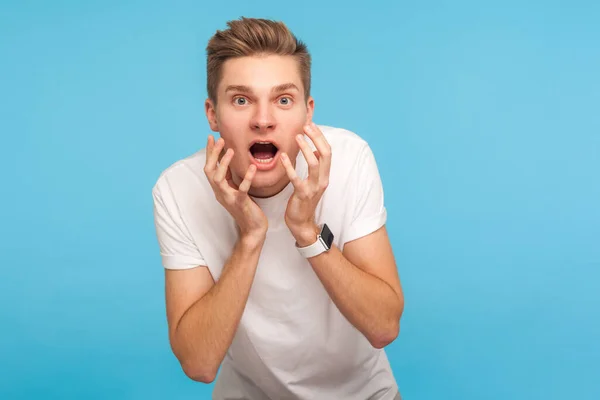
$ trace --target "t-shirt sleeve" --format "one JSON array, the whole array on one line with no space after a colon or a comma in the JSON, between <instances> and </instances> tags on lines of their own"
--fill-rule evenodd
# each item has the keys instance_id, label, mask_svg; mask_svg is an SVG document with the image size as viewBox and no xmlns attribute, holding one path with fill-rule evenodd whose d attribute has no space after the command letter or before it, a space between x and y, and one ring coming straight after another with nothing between
<instances>
[{"instance_id":1,"label":"t-shirt sleeve","mask_svg":"<svg viewBox=\"0 0 600 400\"><path fill-rule=\"evenodd\" d=\"M357 161L356 167L354 171L356 178L353 196L352 207L352 220L348 231L344 237L344 242L349 242L374 232L380 228L385 224L387 217L387 213L384 204L384 197L383 188L379 172L373 152L369 146L365 145Z\"/></svg>"},{"instance_id":2,"label":"t-shirt sleeve","mask_svg":"<svg viewBox=\"0 0 600 400\"><path fill-rule=\"evenodd\" d=\"M154 219L157 237L163 266L167 269L188 269L200 266L206 266L206 263L202 255L192 239L179 213L179 209L171 191L162 177L152 190L154 205Z\"/></svg>"}]
</instances>

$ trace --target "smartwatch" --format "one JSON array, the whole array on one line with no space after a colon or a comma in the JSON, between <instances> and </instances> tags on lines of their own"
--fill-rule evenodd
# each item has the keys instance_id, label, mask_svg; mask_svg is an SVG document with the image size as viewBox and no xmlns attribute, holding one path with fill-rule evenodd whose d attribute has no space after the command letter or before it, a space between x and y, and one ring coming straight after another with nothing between
<instances>
[{"instance_id":1,"label":"smartwatch","mask_svg":"<svg viewBox=\"0 0 600 400\"><path fill-rule=\"evenodd\" d=\"M308 246L304 247L298 247L296 243L296 247L302 256L306 258L310 258L318 255L324 252L327 252L331 247L333 242L334 236L330 229L328 228L327 224L319 225L320 231L317 238L316 242Z\"/></svg>"}]
</instances>

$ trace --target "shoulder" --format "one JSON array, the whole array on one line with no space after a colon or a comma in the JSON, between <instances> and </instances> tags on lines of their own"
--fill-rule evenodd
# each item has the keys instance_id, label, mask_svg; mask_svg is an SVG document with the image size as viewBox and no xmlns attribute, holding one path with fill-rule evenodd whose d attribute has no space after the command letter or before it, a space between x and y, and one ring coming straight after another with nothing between
<instances>
[{"instance_id":1,"label":"shoulder","mask_svg":"<svg viewBox=\"0 0 600 400\"><path fill-rule=\"evenodd\" d=\"M369 146L366 140L353 131L343 128L339 128L327 125L317 125L329 143L332 149L336 148L351 150L362 151L364 148Z\"/></svg>"},{"instance_id":2,"label":"shoulder","mask_svg":"<svg viewBox=\"0 0 600 400\"><path fill-rule=\"evenodd\" d=\"M367 141L356 133L347 129L323 125L317 125L330 145L332 153L332 162L345 162L354 164L365 156L371 154L371 149Z\"/></svg>"},{"instance_id":3,"label":"shoulder","mask_svg":"<svg viewBox=\"0 0 600 400\"><path fill-rule=\"evenodd\" d=\"M213 218L222 217L219 210L222 208L216 199L204 171L206 151L202 149L187 157L174 162L161 172L152 188L152 195L155 206L167 212L173 217L188 225L188 229L194 229L192 225Z\"/></svg>"},{"instance_id":4,"label":"shoulder","mask_svg":"<svg viewBox=\"0 0 600 400\"><path fill-rule=\"evenodd\" d=\"M364 139L356 133L344 128L334 127L326 125L318 125L319 128L328 141L332 147L342 147L362 149L369 144Z\"/></svg>"},{"instance_id":5,"label":"shoulder","mask_svg":"<svg viewBox=\"0 0 600 400\"><path fill-rule=\"evenodd\" d=\"M152 189L153 193L159 193L167 190L171 191L178 187L185 187L190 185L201 184L206 181L204 173L204 167L206 155L206 149L202 149L167 166L158 176Z\"/></svg>"}]
</instances>

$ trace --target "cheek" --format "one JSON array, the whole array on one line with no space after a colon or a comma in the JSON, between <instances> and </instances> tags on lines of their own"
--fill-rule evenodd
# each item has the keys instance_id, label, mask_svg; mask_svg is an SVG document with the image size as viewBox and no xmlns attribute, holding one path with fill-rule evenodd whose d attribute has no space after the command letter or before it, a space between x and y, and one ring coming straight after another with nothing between
<instances>
[{"instance_id":1,"label":"cheek","mask_svg":"<svg viewBox=\"0 0 600 400\"><path fill-rule=\"evenodd\" d=\"M225 140L226 148L232 148L237 151L240 150L240 146L246 146L243 142L244 134L246 125L242 117L238 114L232 113L234 114L220 114L218 120L220 136Z\"/></svg>"},{"instance_id":2,"label":"cheek","mask_svg":"<svg viewBox=\"0 0 600 400\"><path fill-rule=\"evenodd\" d=\"M306 107L302 106L296 106L292 112L287 112L285 116L288 123L293 125L302 127L306 123L308 115L307 116L307 111Z\"/></svg>"},{"instance_id":3,"label":"cheek","mask_svg":"<svg viewBox=\"0 0 600 400\"><path fill-rule=\"evenodd\" d=\"M287 132L303 133L303 126L307 123L307 118L306 109L303 107L298 107L293 110L289 110L282 113L278 115L277 122L281 127L282 125L284 131Z\"/></svg>"},{"instance_id":4,"label":"cheek","mask_svg":"<svg viewBox=\"0 0 600 400\"><path fill-rule=\"evenodd\" d=\"M297 134L305 134L305 133L303 128L307 121L306 114L304 113L294 113L296 114L287 116L287 120L285 122L286 127L285 132L286 139L285 144L290 152L300 150L295 138Z\"/></svg>"}]
</instances>

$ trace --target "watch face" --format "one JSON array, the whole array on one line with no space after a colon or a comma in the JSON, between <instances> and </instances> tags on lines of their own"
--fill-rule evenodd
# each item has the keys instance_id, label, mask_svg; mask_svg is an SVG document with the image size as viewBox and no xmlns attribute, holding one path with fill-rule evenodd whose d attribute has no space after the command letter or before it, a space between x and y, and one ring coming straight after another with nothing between
<instances>
[{"instance_id":1,"label":"watch face","mask_svg":"<svg viewBox=\"0 0 600 400\"><path fill-rule=\"evenodd\" d=\"M321 233L321 237L327 246L328 249L331 248L333 242L334 236L326 224L323 224L323 225Z\"/></svg>"}]
</instances>

